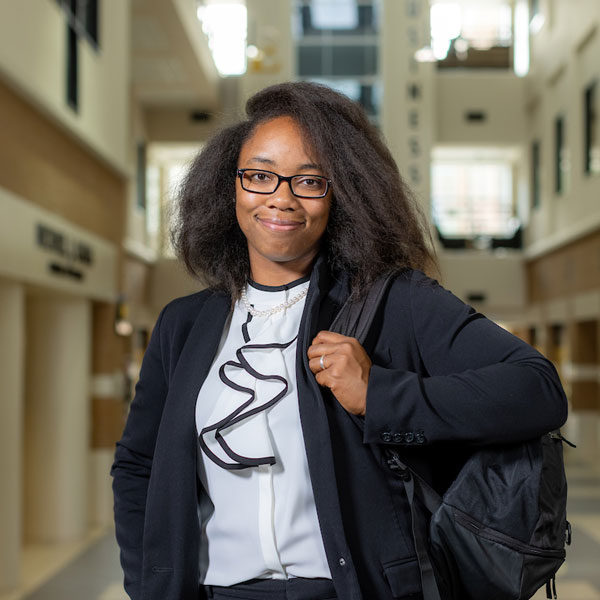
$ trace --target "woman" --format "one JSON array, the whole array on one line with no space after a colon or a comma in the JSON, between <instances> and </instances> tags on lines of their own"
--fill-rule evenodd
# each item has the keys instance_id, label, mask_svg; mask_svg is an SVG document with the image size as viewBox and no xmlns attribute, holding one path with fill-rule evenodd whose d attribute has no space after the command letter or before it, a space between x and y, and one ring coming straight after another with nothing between
<instances>
[{"instance_id":1,"label":"woman","mask_svg":"<svg viewBox=\"0 0 600 600\"><path fill-rule=\"evenodd\" d=\"M208 290L170 303L160 314L147 351L124 434L117 447L113 468L116 524L126 589L132 600L192 600L198 598L388 599L421 597L420 575L412 540L408 506L398 481L383 467L382 449L392 446L427 480L443 489L469 445L530 439L561 425L566 417L566 400L553 366L533 349L477 313L420 271L432 263L424 226L389 152L359 107L333 90L310 83L286 83L260 91L247 104L248 119L216 135L193 163L181 191L175 246L190 271L210 282ZM377 276L392 271L396 276L363 347L356 340L326 331L349 294L360 296Z\"/></svg>"}]
</instances>

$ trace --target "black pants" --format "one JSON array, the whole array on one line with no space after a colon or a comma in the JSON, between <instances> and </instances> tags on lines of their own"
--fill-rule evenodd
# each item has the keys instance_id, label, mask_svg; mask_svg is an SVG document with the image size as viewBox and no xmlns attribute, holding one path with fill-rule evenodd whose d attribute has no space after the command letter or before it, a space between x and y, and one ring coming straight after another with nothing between
<instances>
[{"instance_id":1,"label":"black pants","mask_svg":"<svg viewBox=\"0 0 600 600\"><path fill-rule=\"evenodd\" d=\"M208 600L225 600L232 599L255 600L336 600L337 598L332 581L328 579L291 578L287 580L255 579L229 587L213 586L204 586L204 591Z\"/></svg>"}]
</instances>

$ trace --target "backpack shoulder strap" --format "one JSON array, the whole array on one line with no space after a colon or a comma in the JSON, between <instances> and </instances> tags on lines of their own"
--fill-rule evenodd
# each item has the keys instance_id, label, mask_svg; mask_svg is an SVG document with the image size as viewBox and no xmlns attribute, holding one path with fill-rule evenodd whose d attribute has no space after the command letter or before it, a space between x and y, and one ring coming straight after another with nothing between
<instances>
[{"instance_id":1,"label":"backpack shoulder strap","mask_svg":"<svg viewBox=\"0 0 600 600\"><path fill-rule=\"evenodd\" d=\"M414 500L416 495L431 514L439 507L441 500L435 491L411 470L401 462L396 452L392 451L392 460L401 470L404 474L402 478L410 507L413 538L420 569L424 600L440 600L440 595L427 548L427 541L428 517L416 505ZM351 295L346 301L336 316L329 330L331 331L355 338L363 345L378 308L394 277L394 273L390 272L376 280L371 286L366 295L361 298L357 299Z\"/></svg>"},{"instance_id":2,"label":"backpack shoulder strap","mask_svg":"<svg viewBox=\"0 0 600 600\"><path fill-rule=\"evenodd\" d=\"M368 333L374 317L379 306L383 298L393 279L394 273L388 273L375 281L371 286L366 295L359 299L357 299L352 295L348 298L336 316L329 331L356 338L362 346Z\"/></svg>"}]
</instances>

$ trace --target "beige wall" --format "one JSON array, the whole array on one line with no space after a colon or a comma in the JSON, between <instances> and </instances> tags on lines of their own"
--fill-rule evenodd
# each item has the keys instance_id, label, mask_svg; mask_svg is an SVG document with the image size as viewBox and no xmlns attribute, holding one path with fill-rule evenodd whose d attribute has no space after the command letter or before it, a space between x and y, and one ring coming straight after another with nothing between
<instances>
[{"instance_id":1,"label":"beige wall","mask_svg":"<svg viewBox=\"0 0 600 600\"><path fill-rule=\"evenodd\" d=\"M112 166L124 172L128 171L127 153L129 112L129 29L130 0L100 2L99 28L100 36L100 51L95 51L86 40L79 40L80 105L77 114L66 104L66 19L57 2L45 0L29 0L25 2L2 2L0 9L0 74L43 111L76 136Z\"/></svg>"},{"instance_id":2,"label":"beige wall","mask_svg":"<svg viewBox=\"0 0 600 600\"><path fill-rule=\"evenodd\" d=\"M436 81L436 117L437 123L436 144L480 144L509 145L522 143L523 135L526 130L524 80L509 72L496 73L487 71L466 72L460 69L437 72ZM484 111L487 116L486 122L470 122L465 119L465 114L470 111Z\"/></svg>"},{"instance_id":3,"label":"beige wall","mask_svg":"<svg viewBox=\"0 0 600 600\"><path fill-rule=\"evenodd\" d=\"M91 359L91 305L86 299L32 294L27 298L26 327L27 332L24 436L26 440L24 458L24 532L26 541L49 542L78 539L85 534L89 523L87 494L89 482L88 460L90 427L89 412L89 391Z\"/></svg>"},{"instance_id":4,"label":"beige wall","mask_svg":"<svg viewBox=\"0 0 600 600\"><path fill-rule=\"evenodd\" d=\"M18 584L21 572L21 565L23 485L23 459L21 449L24 441L23 434L23 412L25 344L25 314L24 291L21 285L0 279L0 364L0 377L2 381L2 417L0 421L0 477L3 489L0 499L0 529L3 533L0 537L0 591Z\"/></svg>"},{"instance_id":5,"label":"beige wall","mask_svg":"<svg viewBox=\"0 0 600 600\"><path fill-rule=\"evenodd\" d=\"M0 82L0 129L2 136L0 147L0 186L116 244L120 244L123 234L124 179L99 161L76 141Z\"/></svg>"},{"instance_id":6,"label":"beige wall","mask_svg":"<svg viewBox=\"0 0 600 600\"><path fill-rule=\"evenodd\" d=\"M517 251L502 251L495 253L467 251L441 252L439 256L442 283L455 294L471 304L491 318L501 321L511 322L522 314L526 307L527 299L526 279L522 254ZM480 303L468 300L469 294L483 294L486 299Z\"/></svg>"},{"instance_id":7,"label":"beige wall","mask_svg":"<svg viewBox=\"0 0 600 600\"><path fill-rule=\"evenodd\" d=\"M527 143L534 139L541 140L541 207L532 213L526 241L537 249L544 250L554 242L565 242L565 231L571 239L600 226L600 211L598 205L600 194L600 176L586 176L583 171L584 157L584 90L593 80L600 80L600 4L595 0L578 0L574 2L540 2L546 22L540 31L531 38L532 70L526 82L530 117ZM566 118L566 137L570 166L569 183L564 194L556 195L554 191L554 120L560 113ZM600 110L600 99L596 109Z\"/></svg>"}]
</instances>

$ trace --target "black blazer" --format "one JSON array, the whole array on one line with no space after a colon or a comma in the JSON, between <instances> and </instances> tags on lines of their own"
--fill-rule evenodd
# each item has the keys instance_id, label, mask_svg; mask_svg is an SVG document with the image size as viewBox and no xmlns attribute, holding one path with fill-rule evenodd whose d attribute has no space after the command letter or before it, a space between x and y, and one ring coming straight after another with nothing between
<instances>
[{"instance_id":1,"label":"black blazer","mask_svg":"<svg viewBox=\"0 0 600 600\"><path fill-rule=\"evenodd\" d=\"M349 292L346 277L333 277L321 259L313 271L299 333L297 360L297 381L301 421L320 528L330 569L339 600L421 598L420 578L410 530L410 515L401 482L387 469L382 450L391 445L401 452L402 458L441 491L448 484L470 445L530 439L560 426L566 419L567 403L554 367L537 351L485 318L420 272L407 270L397 274L364 345L372 360L365 419L351 417L327 390L319 387L309 369L306 351L317 331L327 328ZM207 290L172 302L160 314L145 355L139 381L122 439L118 442L113 467L116 529L127 592L133 600L195 600L200 597L198 578L199 562L199 533L197 504L200 485L196 473L197 447L194 404L215 354L230 307L230 297ZM245 557L232 555L232 568Z\"/></svg>"}]
</instances>

